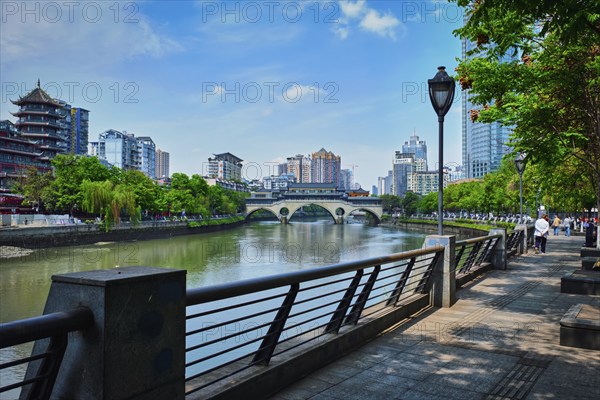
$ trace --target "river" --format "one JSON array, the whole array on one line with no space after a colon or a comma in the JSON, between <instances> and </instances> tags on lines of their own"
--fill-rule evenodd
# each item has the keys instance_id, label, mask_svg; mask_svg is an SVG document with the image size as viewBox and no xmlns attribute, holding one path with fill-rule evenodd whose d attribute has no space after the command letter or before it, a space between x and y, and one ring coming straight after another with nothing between
<instances>
[{"instance_id":1,"label":"river","mask_svg":"<svg viewBox=\"0 0 600 400\"><path fill-rule=\"evenodd\" d=\"M39 250L26 257L0 260L0 322L41 315L50 286L52 275L73 272L136 265L187 269L187 287L191 288L276 274L378 256L420 248L426 235L391 228L358 224L335 225L329 220L314 219L283 225L277 222L253 222L241 227L214 233L180 236L169 239L50 248Z\"/></svg>"}]
</instances>

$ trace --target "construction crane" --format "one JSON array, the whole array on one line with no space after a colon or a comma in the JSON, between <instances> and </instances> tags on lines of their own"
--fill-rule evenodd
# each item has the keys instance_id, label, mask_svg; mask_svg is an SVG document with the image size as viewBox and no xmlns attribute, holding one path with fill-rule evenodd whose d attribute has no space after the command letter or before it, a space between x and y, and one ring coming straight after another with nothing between
<instances>
[{"instance_id":1,"label":"construction crane","mask_svg":"<svg viewBox=\"0 0 600 400\"><path fill-rule=\"evenodd\" d=\"M352 168L352 172L354 178L355 175L355 168L360 166L353 164L349 164L351 165L347 165L347 166Z\"/></svg>"}]
</instances>

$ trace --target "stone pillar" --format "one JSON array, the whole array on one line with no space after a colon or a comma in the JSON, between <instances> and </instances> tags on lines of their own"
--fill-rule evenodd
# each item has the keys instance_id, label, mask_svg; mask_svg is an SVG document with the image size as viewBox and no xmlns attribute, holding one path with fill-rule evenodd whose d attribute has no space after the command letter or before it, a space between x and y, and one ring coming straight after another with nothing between
<instances>
[{"instance_id":1,"label":"stone pillar","mask_svg":"<svg viewBox=\"0 0 600 400\"><path fill-rule=\"evenodd\" d=\"M528 234L527 225L523 224L519 224L515 226L515 231L523 230L523 234L520 243L519 241L518 254L527 254L528 242Z\"/></svg>"},{"instance_id":2,"label":"stone pillar","mask_svg":"<svg viewBox=\"0 0 600 400\"><path fill-rule=\"evenodd\" d=\"M506 239L506 228L495 228L490 230L489 235L501 235L496 244L494 252L492 256L491 262L495 270L496 269L500 269L504 270L507 269L507 262Z\"/></svg>"},{"instance_id":3,"label":"stone pillar","mask_svg":"<svg viewBox=\"0 0 600 400\"><path fill-rule=\"evenodd\" d=\"M451 307L456 301L456 279L455 250L455 236L448 236L430 235L426 237L423 247L443 246L444 250L443 257L440 258L438 265L434 268L431 279L433 280L433 305L439 307Z\"/></svg>"},{"instance_id":4,"label":"stone pillar","mask_svg":"<svg viewBox=\"0 0 600 400\"><path fill-rule=\"evenodd\" d=\"M88 400L95 399L185 399L185 314L186 278L184 270L140 267L124 267L111 269L55 275L45 307L44 314L72 309L79 306L85 306L91 309L94 315L94 326L86 331L69 333L69 342L53 392L52 398ZM32 354L37 354L45 348L47 340L36 342ZM29 377L37 368L36 363L30 363L27 373Z\"/></svg>"}]
</instances>

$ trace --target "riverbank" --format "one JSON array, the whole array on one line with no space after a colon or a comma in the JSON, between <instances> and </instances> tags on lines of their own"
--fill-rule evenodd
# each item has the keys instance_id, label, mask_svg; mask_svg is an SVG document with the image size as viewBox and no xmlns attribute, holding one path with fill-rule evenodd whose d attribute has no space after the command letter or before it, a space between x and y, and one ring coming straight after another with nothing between
<instances>
[{"instance_id":1,"label":"riverbank","mask_svg":"<svg viewBox=\"0 0 600 400\"><path fill-rule=\"evenodd\" d=\"M418 222L408 222L405 220L393 220L379 224L382 226L392 227L408 231L423 233L436 234L438 229L437 222L432 223ZM489 231L490 226L481 226L481 228L472 228L448 225L445 222L444 227L444 234L452 235L456 235L462 238L467 238L478 237L487 234Z\"/></svg>"},{"instance_id":2,"label":"riverbank","mask_svg":"<svg viewBox=\"0 0 600 400\"><path fill-rule=\"evenodd\" d=\"M82 224L76 225L3 228L0 232L0 246L24 249L37 249L51 247L91 244L101 242L114 242L169 238L176 236L215 232L234 228L245 224L244 219L227 223L213 223L206 225L198 225L184 221L150 221L134 225L126 223L114 226L107 232L102 225L90 224ZM17 257L19 253L13 250L0 252L0 258Z\"/></svg>"}]
</instances>

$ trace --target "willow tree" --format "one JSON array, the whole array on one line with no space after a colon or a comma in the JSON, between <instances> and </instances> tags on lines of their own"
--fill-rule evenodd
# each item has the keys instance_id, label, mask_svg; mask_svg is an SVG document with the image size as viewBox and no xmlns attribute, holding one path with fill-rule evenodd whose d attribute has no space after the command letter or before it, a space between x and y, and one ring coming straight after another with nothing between
<instances>
[{"instance_id":1,"label":"willow tree","mask_svg":"<svg viewBox=\"0 0 600 400\"><path fill-rule=\"evenodd\" d=\"M104 215L107 230L111 223L119 224L121 214L123 211L129 215L131 221L135 222L139 220L139 209L136 204L135 195L131 189L125 185L114 185L112 181L93 182L89 180L84 180L80 187L82 199L82 207L84 211L94 214L98 213L101 221Z\"/></svg>"},{"instance_id":2,"label":"willow tree","mask_svg":"<svg viewBox=\"0 0 600 400\"><path fill-rule=\"evenodd\" d=\"M113 195L112 193L113 183L109 181L93 182L87 179L81 182L80 191L82 198L82 209L87 212L93 214L99 214L100 221L109 211L109 207L111 203Z\"/></svg>"},{"instance_id":3,"label":"willow tree","mask_svg":"<svg viewBox=\"0 0 600 400\"><path fill-rule=\"evenodd\" d=\"M595 0L561 1L531 0L454 0L465 9L467 20L465 26L454 33L477 44L476 48L462 61L457 69L462 89L470 89L470 100L481 108L472 111L472 119L481 122L496 122L515 127L510 142L516 151L526 151L530 163L536 164L548 178L558 175L565 164L580 166L579 179L586 179L594 194L597 207L600 208L600 2ZM557 183L569 187L573 182Z\"/></svg>"}]
</instances>

